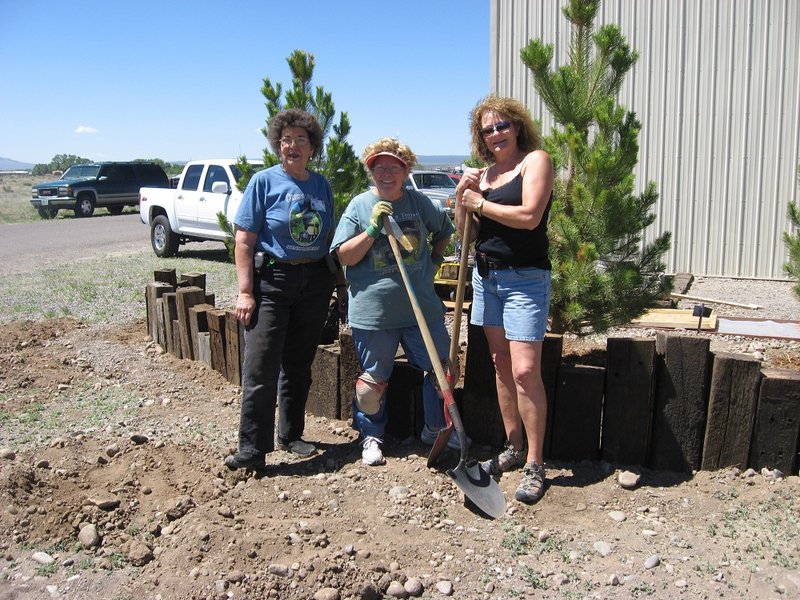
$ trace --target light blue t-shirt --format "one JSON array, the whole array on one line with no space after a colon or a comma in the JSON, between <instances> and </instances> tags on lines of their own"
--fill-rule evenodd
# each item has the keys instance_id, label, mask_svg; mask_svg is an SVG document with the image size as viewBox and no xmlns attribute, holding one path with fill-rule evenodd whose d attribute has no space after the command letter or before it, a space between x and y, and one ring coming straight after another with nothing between
<instances>
[{"instance_id":1,"label":"light blue t-shirt","mask_svg":"<svg viewBox=\"0 0 800 600\"><path fill-rule=\"evenodd\" d=\"M345 267L345 275L349 284L349 298L348 319L352 327L369 330L382 330L409 327L417 324L410 301L389 242L385 235L381 235L358 264ZM426 320L432 321L443 316L445 309L434 288L433 281L437 268L431 260L431 245L450 236L454 230L453 224L441 207L419 192L405 189L402 199L392 202L394 219L415 248L410 254L401 248L406 268L415 294ZM357 196L350 201L338 224L331 247L335 249L347 240L359 234L369 226L373 207L381 199L371 190Z\"/></svg>"},{"instance_id":2,"label":"light blue t-shirt","mask_svg":"<svg viewBox=\"0 0 800 600\"><path fill-rule=\"evenodd\" d=\"M334 220L334 210L333 195L327 179L318 173L310 172L310 177L304 181L293 179L280 164L254 173L245 190L234 220L235 225L241 229L258 234L258 248L279 259L292 260L305 258L320 259L326 256Z\"/></svg>"}]
</instances>

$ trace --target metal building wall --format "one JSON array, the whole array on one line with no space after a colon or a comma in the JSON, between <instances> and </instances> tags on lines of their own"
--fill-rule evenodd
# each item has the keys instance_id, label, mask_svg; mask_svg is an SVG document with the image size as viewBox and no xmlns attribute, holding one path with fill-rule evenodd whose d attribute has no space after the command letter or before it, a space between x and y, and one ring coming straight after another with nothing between
<instances>
[{"instance_id":1,"label":"metal building wall","mask_svg":"<svg viewBox=\"0 0 800 600\"><path fill-rule=\"evenodd\" d=\"M624 81L618 100L642 121L636 191L641 191L648 181L655 181L661 197L655 207L657 222L645 233L648 241L664 230L672 231L673 245L667 257L668 271L731 277L786 279L782 265L788 260L782 233L791 229L787 216L788 202L799 202L797 171L800 141L800 0L604 0L595 25L616 23L640 57ZM570 27L561 10L567 0L491 0L490 92L516 97L527 104L547 135L554 123L533 87L532 77L520 58L520 50L531 38L554 44L553 68L568 62Z\"/></svg>"}]
</instances>

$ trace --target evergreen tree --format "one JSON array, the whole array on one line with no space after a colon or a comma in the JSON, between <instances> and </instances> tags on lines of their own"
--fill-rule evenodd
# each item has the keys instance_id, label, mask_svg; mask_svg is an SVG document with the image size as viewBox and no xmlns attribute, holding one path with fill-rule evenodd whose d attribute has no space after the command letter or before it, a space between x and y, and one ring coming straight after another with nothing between
<instances>
[{"instance_id":1,"label":"evergreen tree","mask_svg":"<svg viewBox=\"0 0 800 600\"><path fill-rule=\"evenodd\" d=\"M791 202L788 206L788 217L795 233L784 232L783 237L787 247L789 258L788 262L784 264L784 269L788 276L796 281L792 289L795 296L800 300L800 205ZM800 167L798 167L798 181L800 184Z\"/></svg>"},{"instance_id":2,"label":"evergreen tree","mask_svg":"<svg viewBox=\"0 0 800 600\"><path fill-rule=\"evenodd\" d=\"M367 176L351 145L346 140L351 128L347 112L340 112L338 122L335 122L335 111L332 95L319 86L312 89L312 80L315 63L314 55L301 50L296 50L286 59L292 74L292 88L283 93L283 87L279 81L275 84L268 78L264 78L261 93L265 97L268 115L265 126L261 130L265 138L272 118L280 111L292 108L305 110L316 118L323 131L324 146L309 163L309 168L323 174L329 181L333 190L337 217L341 214L350 199L367 188ZM238 186L243 190L254 170L242 156L238 164L243 174ZM265 167L277 164L279 159L268 145L262 154Z\"/></svg>"},{"instance_id":3,"label":"evergreen tree","mask_svg":"<svg viewBox=\"0 0 800 600\"><path fill-rule=\"evenodd\" d=\"M551 156L557 173L549 225L553 286L551 302L552 330L556 332L570 331L579 334L605 331L614 325L623 324L642 314L669 290L670 284L663 276L664 266L661 256L670 248L670 232L663 233L650 244L642 246L643 230L656 220L651 210L658 197L655 184L651 181L641 195L635 195L633 170L638 160L638 136L641 125L634 114L617 105L615 98L625 75L639 56L630 49L618 26L606 25L593 34L593 23L601 0L569 0L562 12L572 25L568 65L550 71L554 45L532 40L521 51L522 61L532 72L536 89L559 125L542 143Z\"/></svg>"}]
</instances>

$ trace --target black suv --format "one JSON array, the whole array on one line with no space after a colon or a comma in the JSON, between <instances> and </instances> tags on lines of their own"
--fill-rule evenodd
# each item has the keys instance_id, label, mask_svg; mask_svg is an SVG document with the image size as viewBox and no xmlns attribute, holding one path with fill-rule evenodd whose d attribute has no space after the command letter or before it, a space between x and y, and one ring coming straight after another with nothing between
<instances>
[{"instance_id":1,"label":"black suv","mask_svg":"<svg viewBox=\"0 0 800 600\"><path fill-rule=\"evenodd\" d=\"M60 180L36 185L32 187L32 204L42 218L53 218L60 209L73 209L77 217L90 217L96 207L106 207L111 214L120 214L126 206L137 206L139 189L143 187L169 187L169 180L163 169L155 163L137 162L116 162L74 165L67 170Z\"/></svg>"}]
</instances>

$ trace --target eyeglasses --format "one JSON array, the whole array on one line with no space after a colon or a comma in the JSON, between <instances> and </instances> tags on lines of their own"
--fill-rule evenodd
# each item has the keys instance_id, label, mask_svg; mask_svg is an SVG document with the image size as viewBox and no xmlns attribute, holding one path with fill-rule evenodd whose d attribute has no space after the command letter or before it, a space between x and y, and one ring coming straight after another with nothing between
<instances>
[{"instance_id":1,"label":"eyeglasses","mask_svg":"<svg viewBox=\"0 0 800 600\"><path fill-rule=\"evenodd\" d=\"M391 167L379 166L375 167L372 171L374 174L381 175L387 174L396 175L402 173L404 170L404 168L400 166L396 165Z\"/></svg>"},{"instance_id":2,"label":"eyeglasses","mask_svg":"<svg viewBox=\"0 0 800 600\"><path fill-rule=\"evenodd\" d=\"M309 139L306 137L300 137L294 138L288 137L284 137L280 139L280 145L284 147L290 147L293 143L299 147L306 147L309 143Z\"/></svg>"},{"instance_id":3,"label":"eyeglasses","mask_svg":"<svg viewBox=\"0 0 800 600\"><path fill-rule=\"evenodd\" d=\"M489 126L481 129L480 132L483 137L489 136L495 132L504 132L510 129L512 123L505 121L501 121L492 126Z\"/></svg>"}]
</instances>

